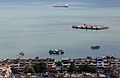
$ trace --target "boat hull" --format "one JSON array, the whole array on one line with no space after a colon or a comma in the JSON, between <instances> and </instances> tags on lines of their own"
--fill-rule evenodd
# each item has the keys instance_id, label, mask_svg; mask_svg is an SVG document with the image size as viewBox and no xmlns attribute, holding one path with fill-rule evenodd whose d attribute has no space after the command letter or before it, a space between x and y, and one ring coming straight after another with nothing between
<instances>
[{"instance_id":1,"label":"boat hull","mask_svg":"<svg viewBox=\"0 0 120 78\"><path fill-rule=\"evenodd\" d=\"M67 8L69 6L53 6L56 7L66 7Z\"/></svg>"},{"instance_id":2,"label":"boat hull","mask_svg":"<svg viewBox=\"0 0 120 78\"><path fill-rule=\"evenodd\" d=\"M73 25L72 28L81 29L86 29L97 30L108 29L110 27L98 26L83 26Z\"/></svg>"},{"instance_id":3,"label":"boat hull","mask_svg":"<svg viewBox=\"0 0 120 78\"><path fill-rule=\"evenodd\" d=\"M64 54L64 51L62 50L49 50L49 54L51 55L54 54L52 55L57 55Z\"/></svg>"},{"instance_id":4,"label":"boat hull","mask_svg":"<svg viewBox=\"0 0 120 78\"><path fill-rule=\"evenodd\" d=\"M100 46L91 46L91 49L95 50L96 49L100 49Z\"/></svg>"}]
</instances>

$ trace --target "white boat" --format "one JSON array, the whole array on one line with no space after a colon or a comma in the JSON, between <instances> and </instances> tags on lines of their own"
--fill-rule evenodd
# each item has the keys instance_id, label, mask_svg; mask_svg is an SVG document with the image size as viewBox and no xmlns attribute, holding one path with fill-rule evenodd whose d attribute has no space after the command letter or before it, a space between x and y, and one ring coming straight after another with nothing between
<instances>
[{"instance_id":1,"label":"white boat","mask_svg":"<svg viewBox=\"0 0 120 78\"><path fill-rule=\"evenodd\" d=\"M54 5L54 7L69 7L69 5L67 4L63 4L65 5Z\"/></svg>"},{"instance_id":2,"label":"white boat","mask_svg":"<svg viewBox=\"0 0 120 78\"><path fill-rule=\"evenodd\" d=\"M53 50L49 50L49 54L52 55L50 54L55 54L59 55L60 54L64 54L64 51L60 49L55 49Z\"/></svg>"}]
</instances>

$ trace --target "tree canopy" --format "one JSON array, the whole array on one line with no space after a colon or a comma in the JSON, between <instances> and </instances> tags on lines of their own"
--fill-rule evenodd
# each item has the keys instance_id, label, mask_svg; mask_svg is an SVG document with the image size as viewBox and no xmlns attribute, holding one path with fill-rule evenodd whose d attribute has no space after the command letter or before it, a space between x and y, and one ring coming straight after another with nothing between
<instances>
[{"instance_id":1,"label":"tree canopy","mask_svg":"<svg viewBox=\"0 0 120 78\"><path fill-rule=\"evenodd\" d=\"M27 66L29 67L26 67L24 72L27 73L35 73L35 71L33 67L31 66Z\"/></svg>"},{"instance_id":2,"label":"tree canopy","mask_svg":"<svg viewBox=\"0 0 120 78\"><path fill-rule=\"evenodd\" d=\"M40 63L38 63L33 66L34 69L36 73L45 73L47 70L46 64L42 62Z\"/></svg>"},{"instance_id":3,"label":"tree canopy","mask_svg":"<svg viewBox=\"0 0 120 78\"><path fill-rule=\"evenodd\" d=\"M95 66L91 66L86 64L84 65L80 65L79 67L79 71L82 72L95 73L96 73L97 69Z\"/></svg>"},{"instance_id":4,"label":"tree canopy","mask_svg":"<svg viewBox=\"0 0 120 78\"><path fill-rule=\"evenodd\" d=\"M68 72L74 73L72 72L76 71L76 67L74 63L70 63L72 64L70 65L68 70L70 71Z\"/></svg>"}]
</instances>

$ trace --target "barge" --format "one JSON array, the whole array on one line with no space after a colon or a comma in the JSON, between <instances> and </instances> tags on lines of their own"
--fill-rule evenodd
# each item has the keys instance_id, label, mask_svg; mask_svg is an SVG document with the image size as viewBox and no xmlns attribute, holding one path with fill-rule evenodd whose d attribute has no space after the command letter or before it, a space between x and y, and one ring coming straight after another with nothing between
<instances>
[{"instance_id":1,"label":"barge","mask_svg":"<svg viewBox=\"0 0 120 78\"><path fill-rule=\"evenodd\" d=\"M81 26L77 25L73 25L72 28L81 29L86 29L97 30L108 29L109 27L102 26L100 25L101 26L96 25L90 26L92 25L85 25Z\"/></svg>"}]
</instances>

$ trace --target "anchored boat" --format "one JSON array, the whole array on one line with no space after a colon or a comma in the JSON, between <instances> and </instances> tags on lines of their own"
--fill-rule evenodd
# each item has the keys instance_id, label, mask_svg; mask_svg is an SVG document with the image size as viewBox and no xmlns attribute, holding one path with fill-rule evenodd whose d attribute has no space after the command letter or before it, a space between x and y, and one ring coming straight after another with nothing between
<instances>
[{"instance_id":1,"label":"anchored boat","mask_svg":"<svg viewBox=\"0 0 120 78\"><path fill-rule=\"evenodd\" d=\"M49 53L50 55L55 54L57 55L64 54L64 51L59 49L55 49L53 50L49 50Z\"/></svg>"},{"instance_id":2,"label":"anchored boat","mask_svg":"<svg viewBox=\"0 0 120 78\"><path fill-rule=\"evenodd\" d=\"M108 29L109 27L98 25L86 25L84 24L83 26L77 25L73 25L72 28L81 29L86 29L97 30Z\"/></svg>"},{"instance_id":3,"label":"anchored boat","mask_svg":"<svg viewBox=\"0 0 120 78\"><path fill-rule=\"evenodd\" d=\"M65 5L54 5L54 7L66 7L66 8L70 6L67 4L63 4Z\"/></svg>"},{"instance_id":4,"label":"anchored boat","mask_svg":"<svg viewBox=\"0 0 120 78\"><path fill-rule=\"evenodd\" d=\"M91 46L91 49L99 49L101 47L99 46L95 45L97 46Z\"/></svg>"}]
</instances>

